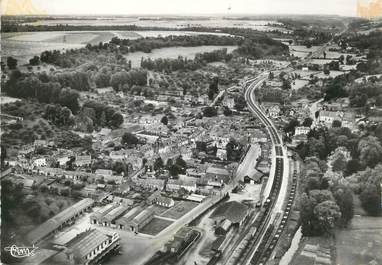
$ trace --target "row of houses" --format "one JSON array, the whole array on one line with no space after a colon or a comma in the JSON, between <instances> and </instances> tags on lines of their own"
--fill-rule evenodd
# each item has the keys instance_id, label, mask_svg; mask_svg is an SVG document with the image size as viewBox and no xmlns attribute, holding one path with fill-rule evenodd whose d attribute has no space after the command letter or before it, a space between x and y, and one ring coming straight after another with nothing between
<instances>
[{"instance_id":1,"label":"row of houses","mask_svg":"<svg viewBox=\"0 0 382 265\"><path fill-rule=\"evenodd\" d=\"M341 126L344 127L348 128L352 130L355 128L355 114L351 112L333 111L321 110L319 113L318 122L323 124L328 127L331 127L334 121L336 120L341 122Z\"/></svg>"},{"instance_id":2,"label":"row of houses","mask_svg":"<svg viewBox=\"0 0 382 265\"><path fill-rule=\"evenodd\" d=\"M209 185L221 187L225 184L227 184L231 181L233 176L231 171L230 171L225 168L213 166L209 166L205 172L199 172L195 170L188 170L187 173L182 180L178 179L169 179L167 182L163 179L156 178L152 177L143 178L137 177L131 179L136 185L146 189L152 189L163 190L164 188L168 191L177 191L181 189L184 189L190 192L194 192L199 190L198 186L204 186Z\"/></svg>"},{"instance_id":3,"label":"row of houses","mask_svg":"<svg viewBox=\"0 0 382 265\"><path fill-rule=\"evenodd\" d=\"M112 181L116 183L116 184L120 184L124 181L124 176L120 175L113 175L113 172L110 170L99 169L94 173L83 171L75 170L77 171L72 171L64 170L60 168L43 167L39 167L37 168L32 170L32 173L39 173L43 174L47 176L58 177L64 177L68 179L77 180L87 179L89 181L95 181L101 179L105 181L106 182Z\"/></svg>"}]
</instances>

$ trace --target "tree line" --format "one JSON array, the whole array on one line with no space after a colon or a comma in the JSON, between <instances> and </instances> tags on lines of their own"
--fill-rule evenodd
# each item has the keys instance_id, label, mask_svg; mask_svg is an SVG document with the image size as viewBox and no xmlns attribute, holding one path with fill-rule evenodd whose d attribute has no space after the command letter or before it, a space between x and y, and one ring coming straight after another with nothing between
<instances>
[{"instance_id":1,"label":"tree line","mask_svg":"<svg viewBox=\"0 0 382 265\"><path fill-rule=\"evenodd\" d=\"M195 59L191 60L180 56L176 59L164 59L160 58L153 60L150 58L144 59L146 58L141 58L141 67L150 70L161 72L165 72L169 73L174 71L183 70L195 70L200 68L208 63L212 62L221 61L228 61L232 58L232 54L227 54L227 48L221 49L209 52L199 53L195 55Z\"/></svg>"},{"instance_id":2,"label":"tree line","mask_svg":"<svg viewBox=\"0 0 382 265\"><path fill-rule=\"evenodd\" d=\"M110 44L114 44L120 47L128 47L128 51L131 52L141 51L146 53L150 53L154 49L169 47L192 47L208 45L217 45L224 46L235 45L239 45L242 43L243 39L239 37L221 35L203 34L198 35L194 35L190 36L186 35L179 35L181 36L172 35L165 37L151 37L141 38L133 40L129 39L122 39L115 37L111 39Z\"/></svg>"}]
</instances>

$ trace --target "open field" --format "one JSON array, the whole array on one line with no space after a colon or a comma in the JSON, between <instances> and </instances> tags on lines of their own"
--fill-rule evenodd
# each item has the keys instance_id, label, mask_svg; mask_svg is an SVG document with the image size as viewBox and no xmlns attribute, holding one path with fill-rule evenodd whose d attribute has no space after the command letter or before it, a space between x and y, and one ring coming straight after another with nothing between
<instances>
[{"instance_id":1,"label":"open field","mask_svg":"<svg viewBox=\"0 0 382 265\"><path fill-rule=\"evenodd\" d=\"M27 64L31 58L36 55L40 55L43 51L50 50L62 50L79 48L84 46L84 44L57 43L42 42L30 41L12 41L4 39L1 44L2 44L1 57L5 57L12 56L18 60L18 65Z\"/></svg>"},{"instance_id":2,"label":"open field","mask_svg":"<svg viewBox=\"0 0 382 265\"><path fill-rule=\"evenodd\" d=\"M322 72L319 72L319 73L314 76L316 76L320 79L324 79L329 78L329 77L334 78L341 75L345 74L345 72L341 71L337 71L331 70L329 74L330 75L326 75Z\"/></svg>"},{"instance_id":3,"label":"open field","mask_svg":"<svg viewBox=\"0 0 382 265\"><path fill-rule=\"evenodd\" d=\"M302 255L301 254L306 245L310 245L317 246L321 249L331 249L334 247L333 244L333 240L329 238L321 237L303 237L298 245L298 249L295 254L292 260L289 264L298 265L315 265L315 257L310 256ZM345 265L349 265L345 263L340 263Z\"/></svg>"},{"instance_id":4,"label":"open field","mask_svg":"<svg viewBox=\"0 0 382 265\"><path fill-rule=\"evenodd\" d=\"M336 234L337 256L337 260L336 264L356 265L363 264L373 264L370 262L374 261L374 264L382 264L382 217L375 217L355 216L353 219L349 229L340 231Z\"/></svg>"},{"instance_id":5,"label":"open field","mask_svg":"<svg viewBox=\"0 0 382 265\"><path fill-rule=\"evenodd\" d=\"M159 218L154 217L152 220L139 231L141 233L150 235L154 236L156 235L169 226L174 222L167 220Z\"/></svg>"},{"instance_id":6,"label":"open field","mask_svg":"<svg viewBox=\"0 0 382 265\"><path fill-rule=\"evenodd\" d=\"M189 212L197 206L199 205L198 203L189 201L179 201L181 202L176 202L175 206L174 206L161 214L160 216L173 219L178 219L182 217L184 215Z\"/></svg>"},{"instance_id":7,"label":"open field","mask_svg":"<svg viewBox=\"0 0 382 265\"><path fill-rule=\"evenodd\" d=\"M310 52L314 52L320 48L320 46L313 46L310 48L305 47L307 46L297 45L291 45L290 47L289 45L290 53L291 54L297 57L306 57L309 53Z\"/></svg>"},{"instance_id":8,"label":"open field","mask_svg":"<svg viewBox=\"0 0 382 265\"><path fill-rule=\"evenodd\" d=\"M297 90L301 88L309 83L309 81L305 80L298 79L294 80L292 84L292 88L293 90Z\"/></svg>"},{"instance_id":9,"label":"open field","mask_svg":"<svg viewBox=\"0 0 382 265\"><path fill-rule=\"evenodd\" d=\"M67 49L72 49L84 47L87 43L94 44L101 42L108 42L114 37L133 39L144 37L153 37L175 35L195 35L202 34L225 35L228 34L216 33L180 31L114 31L110 32L104 31L53 31L49 32L28 32L6 33L1 33L2 45L1 57L6 57L11 56L17 59L19 65L28 63L29 59L36 55L40 55L43 51L50 50L59 50L63 51ZM193 58L197 53L215 50L224 46L201 46L199 47L182 47L157 49L150 53L137 52L127 55L127 59L132 61L134 67L139 67L141 57L162 58L176 58L180 56ZM229 52L236 48L236 46L226 46Z\"/></svg>"}]
</instances>

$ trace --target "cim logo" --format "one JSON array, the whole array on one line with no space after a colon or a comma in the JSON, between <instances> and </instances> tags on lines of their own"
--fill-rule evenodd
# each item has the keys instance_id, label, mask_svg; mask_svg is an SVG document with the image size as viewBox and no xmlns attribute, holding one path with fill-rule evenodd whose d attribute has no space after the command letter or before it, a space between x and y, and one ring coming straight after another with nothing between
<instances>
[{"instance_id":1,"label":"cim logo","mask_svg":"<svg viewBox=\"0 0 382 265\"><path fill-rule=\"evenodd\" d=\"M34 246L30 247L19 247L15 245L13 245L9 247L5 247L4 250L10 252L10 255L16 258L21 258L33 256L35 255L35 252L38 248Z\"/></svg>"},{"instance_id":2,"label":"cim logo","mask_svg":"<svg viewBox=\"0 0 382 265\"><path fill-rule=\"evenodd\" d=\"M357 15L360 17L367 19L373 19L382 17L382 0L358 0L357 3Z\"/></svg>"}]
</instances>

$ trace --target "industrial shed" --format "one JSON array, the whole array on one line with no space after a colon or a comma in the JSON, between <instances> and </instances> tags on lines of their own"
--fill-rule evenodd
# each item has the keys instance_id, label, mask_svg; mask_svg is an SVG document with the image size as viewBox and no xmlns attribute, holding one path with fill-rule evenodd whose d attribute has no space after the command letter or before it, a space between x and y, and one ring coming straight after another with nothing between
<instances>
[{"instance_id":1,"label":"industrial shed","mask_svg":"<svg viewBox=\"0 0 382 265\"><path fill-rule=\"evenodd\" d=\"M134 219L136 216L142 212L142 208L138 206L132 209L123 215L123 216L116 220L116 226L118 229L127 230L129 229L129 225L130 221Z\"/></svg>"},{"instance_id":2,"label":"industrial shed","mask_svg":"<svg viewBox=\"0 0 382 265\"><path fill-rule=\"evenodd\" d=\"M90 216L90 220L91 224L102 224L101 218L108 213L114 209L118 207L118 205L114 204L109 204L105 206L96 211L95 213Z\"/></svg>"},{"instance_id":3,"label":"industrial shed","mask_svg":"<svg viewBox=\"0 0 382 265\"><path fill-rule=\"evenodd\" d=\"M123 205L121 205L113 209L105 215L100 219L100 224L104 226L114 226L115 224L115 222L114 221L124 214L128 209L129 208Z\"/></svg>"},{"instance_id":4,"label":"industrial shed","mask_svg":"<svg viewBox=\"0 0 382 265\"><path fill-rule=\"evenodd\" d=\"M36 244L57 231L65 225L75 220L79 216L83 213L88 210L93 206L94 202L92 199L86 198L67 208L63 211L48 220L27 234L26 239L32 244Z\"/></svg>"},{"instance_id":5,"label":"industrial shed","mask_svg":"<svg viewBox=\"0 0 382 265\"><path fill-rule=\"evenodd\" d=\"M129 226L129 230L133 232L137 232L147 224L154 218L154 212L151 206L140 213L131 220L128 225Z\"/></svg>"}]
</instances>

